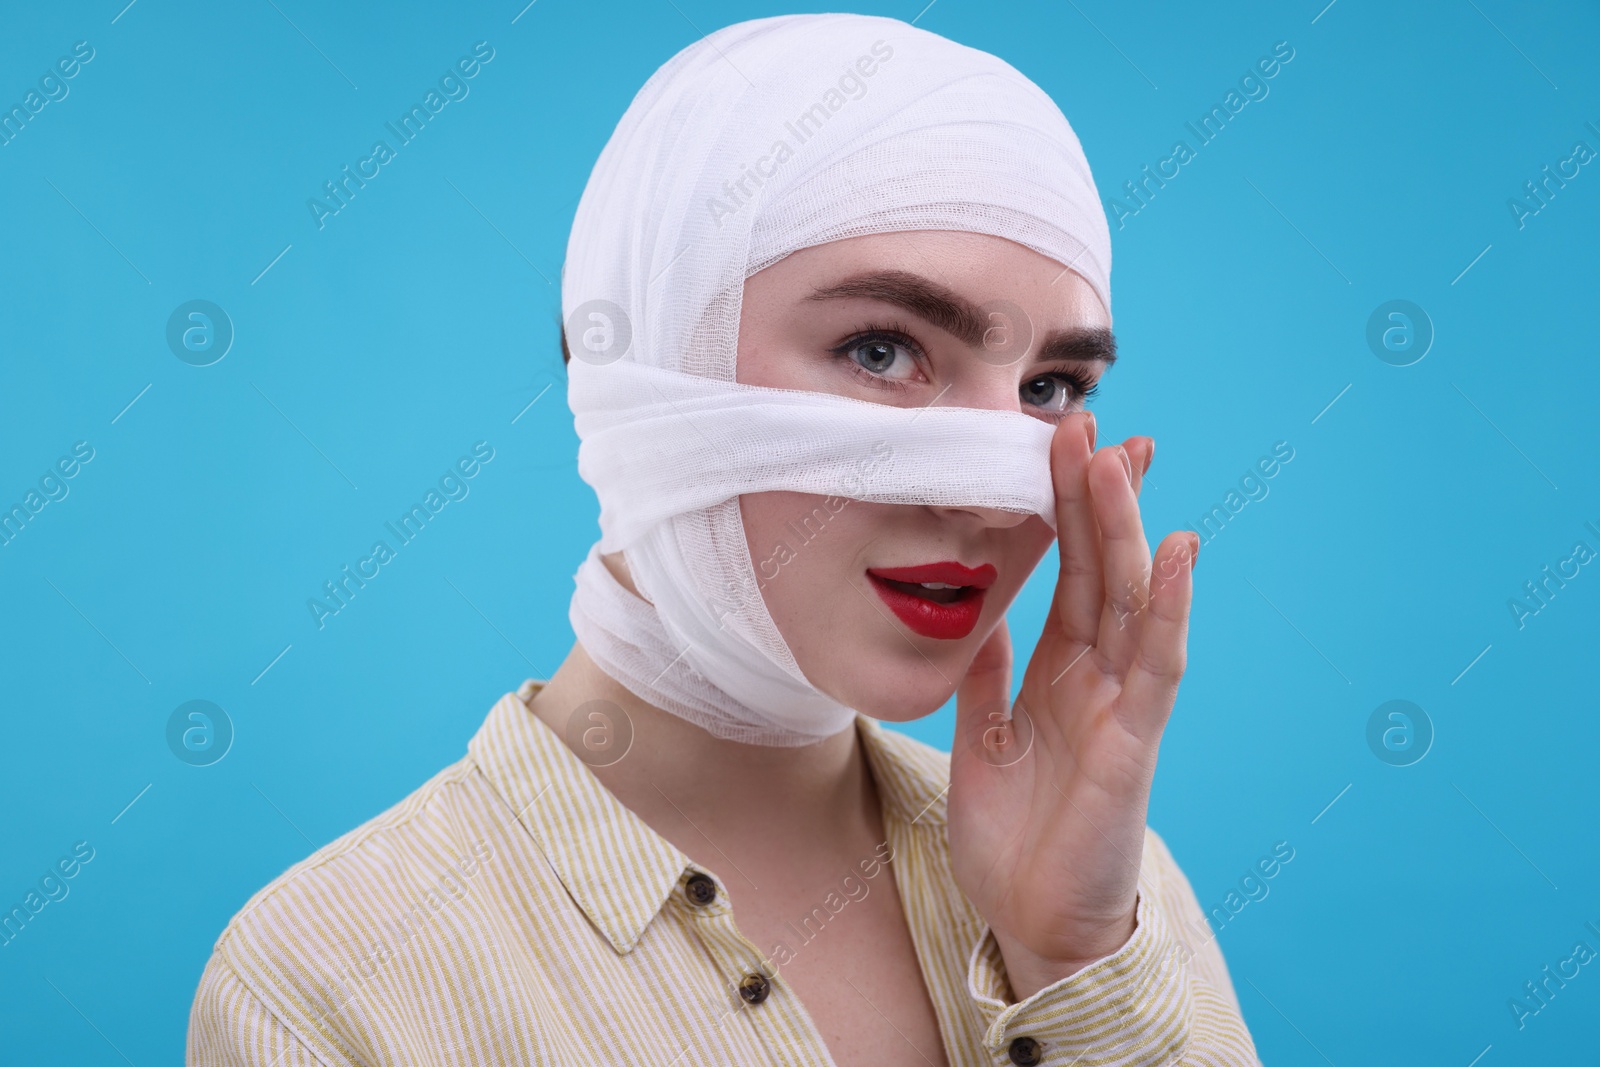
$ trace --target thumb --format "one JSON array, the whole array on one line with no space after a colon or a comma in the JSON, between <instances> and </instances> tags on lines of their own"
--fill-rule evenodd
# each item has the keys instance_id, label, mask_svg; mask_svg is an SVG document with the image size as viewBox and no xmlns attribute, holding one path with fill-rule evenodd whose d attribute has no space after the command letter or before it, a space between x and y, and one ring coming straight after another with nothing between
<instances>
[{"instance_id":1,"label":"thumb","mask_svg":"<svg viewBox=\"0 0 1600 1067\"><path fill-rule=\"evenodd\" d=\"M995 730L1009 730L1010 707L1010 687L1013 652L1006 621L1003 617L980 647L957 690L956 734L959 746L972 751L985 749L986 735Z\"/></svg>"}]
</instances>

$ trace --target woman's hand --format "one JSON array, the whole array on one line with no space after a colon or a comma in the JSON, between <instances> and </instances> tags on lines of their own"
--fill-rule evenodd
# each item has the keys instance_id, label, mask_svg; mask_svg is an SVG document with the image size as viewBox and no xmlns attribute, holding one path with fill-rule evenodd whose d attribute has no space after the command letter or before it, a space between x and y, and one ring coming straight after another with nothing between
<instances>
[{"instance_id":1,"label":"woman's hand","mask_svg":"<svg viewBox=\"0 0 1600 1067\"><path fill-rule=\"evenodd\" d=\"M1094 417L1087 412L1062 420L1052 441L1051 458L1061 565L1051 610L1027 667L1011 721L1007 721L1012 651L1004 619L981 648L958 690L957 737L952 750L949 831L954 877L994 932L1018 1000L1121 948L1134 931L1140 858L1158 746L1184 671L1196 534L1175 531L1162 540L1153 562L1141 524L1136 494L1155 448L1152 438L1136 437L1094 453Z\"/></svg>"}]
</instances>

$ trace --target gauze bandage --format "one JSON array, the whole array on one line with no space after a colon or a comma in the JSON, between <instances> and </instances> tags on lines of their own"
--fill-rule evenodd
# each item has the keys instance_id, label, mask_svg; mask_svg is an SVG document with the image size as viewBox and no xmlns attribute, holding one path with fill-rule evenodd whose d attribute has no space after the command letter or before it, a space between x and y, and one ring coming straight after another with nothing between
<instances>
[{"instance_id":1,"label":"gauze bandage","mask_svg":"<svg viewBox=\"0 0 1600 1067\"><path fill-rule=\"evenodd\" d=\"M578 471L599 497L601 536L577 571L569 615L576 637L599 666L640 698L730 740L773 745L806 745L850 726L854 712L808 682L766 608L743 529L738 495L774 489L906 505L980 506L1055 518L1049 460L1052 424L1024 413L940 406L905 408L828 394L738 384L736 350L744 280L796 250L857 235L914 230L953 230L1002 236L1048 256L1087 279L1109 311L1110 235L1087 162L1066 118L1043 90L996 57L893 19L843 13L762 18L725 27L675 54L639 91L601 153L576 210L561 280L570 353L568 398L580 440ZM622 549L642 600L624 588L598 557Z\"/></svg>"}]
</instances>

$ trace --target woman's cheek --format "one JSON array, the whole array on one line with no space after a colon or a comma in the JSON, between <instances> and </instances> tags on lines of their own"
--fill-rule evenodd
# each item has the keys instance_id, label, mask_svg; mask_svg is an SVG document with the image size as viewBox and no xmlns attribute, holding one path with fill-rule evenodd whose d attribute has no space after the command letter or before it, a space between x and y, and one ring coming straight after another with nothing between
<instances>
[{"instance_id":1,"label":"woman's cheek","mask_svg":"<svg viewBox=\"0 0 1600 1067\"><path fill-rule=\"evenodd\" d=\"M837 602L840 553L849 549L850 510L863 506L850 498L778 491L741 495L741 515L754 574L772 616L779 621L799 619L814 622L814 606Z\"/></svg>"},{"instance_id":2,"label":"woman's cheek","mask_svg":"<svg viewBox=\"0 0 1600 1067\"><path fill-rule=\"evenodd\" d=\"M998 604L1001 612L1007 610L1056 540L1054 531L1040 518L1037 517L1006 532L1004 544L1004 559L1000 563L1002 571L1001 585L1004 592L1004 600Z\"/></svg>"},{"instance_id":3,"label":"woman's cheek","mask_svg":"<svg viewBox=\"0 0 1600 1067\"><path fill-rule=\"evenodd\" d=\"M1055 531L1040 516L1032 516L1028 522L1020 524L1006 533L1012 542L1008 550L1015 555L1017 567L1023 574L1017 585L1023 584L1056 541Z\"/></svg>"}]
</instances>

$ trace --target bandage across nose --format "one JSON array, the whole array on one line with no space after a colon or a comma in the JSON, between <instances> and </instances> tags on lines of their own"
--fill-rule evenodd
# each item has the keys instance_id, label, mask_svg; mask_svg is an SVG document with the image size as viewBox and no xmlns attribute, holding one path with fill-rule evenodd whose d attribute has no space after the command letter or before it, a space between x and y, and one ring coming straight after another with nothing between
<instances>
[{"instance_id":1,"label":"bandage across nose","mask_svg":"<svg viewBox=\"0 0 1600 1067\"><path fill-rule=\"evenodd\" d=\"M721 504L742 494L780 490L885 503L985 507L1040 516L1056 527L1048 451L1055 424L1022 413L955 407L896 407L837 395L717 381L625 360L573 373L569 387L580 437L579 474L598 491L603 553L624 550L657 525L680 514Z\"/></svg>"}]
</instances>

